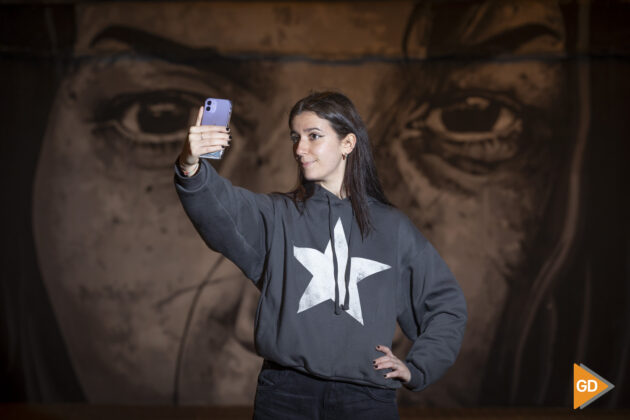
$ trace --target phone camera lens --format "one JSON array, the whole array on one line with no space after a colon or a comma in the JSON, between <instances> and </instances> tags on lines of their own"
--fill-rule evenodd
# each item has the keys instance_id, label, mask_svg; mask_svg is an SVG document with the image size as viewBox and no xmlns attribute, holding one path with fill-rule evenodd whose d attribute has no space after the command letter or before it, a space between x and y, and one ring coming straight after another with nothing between
<instances>
[{"instance_id":1,"label":"phone camera lens","mask_svg":"<svg viewBox=\"0 0 630 420\"><path fill-rule=\"evenodd\" d=\"M208 100L207 103L208 106L210 106L212 102L211 100Z\"/></svg>"},{"instance_id":2,"label":"phone camera lens","mask_svg":"<svg viewBox=\"0 0 630 420\"><path fill-rule=\"evenodd\" d=\"M206 111L210 111L212 109L209 107L210 106L206 107Z\"/></svg>"}]
</instances>

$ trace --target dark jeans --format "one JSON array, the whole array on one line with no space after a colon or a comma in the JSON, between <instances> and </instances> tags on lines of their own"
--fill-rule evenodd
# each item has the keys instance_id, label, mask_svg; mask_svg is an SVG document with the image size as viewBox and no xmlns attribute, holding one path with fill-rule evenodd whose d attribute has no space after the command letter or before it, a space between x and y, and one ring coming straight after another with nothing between
<instances>
[{"instance_id":1,"label":"dark jeans","mask_svg":"<svg viewBox=\"0 0 630 420\"><path fill-rule=\"evenodd\" d=\"M272 419L276 420L287 419L331 419L347 420L358 419L365 420L376 419L380 420L399 419L396 401L396 391L392 390L316 378L292 369L285 368L266 360L259 375L255 400L254 415L254 420Z\"/></svg>"}]
</instances>

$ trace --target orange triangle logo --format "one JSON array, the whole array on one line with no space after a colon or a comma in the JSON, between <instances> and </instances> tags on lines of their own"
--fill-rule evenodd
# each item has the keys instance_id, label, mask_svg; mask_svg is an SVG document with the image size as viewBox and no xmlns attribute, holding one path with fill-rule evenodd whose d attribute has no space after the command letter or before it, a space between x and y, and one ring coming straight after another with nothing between
<instances>
[{"instance_id":1,"label":"orange triangle logo","mask_svg":"<svg viewBox=\"0 0 630 420\"><path fill-rule=\"evenodd\" d=\"M583 364L578 365L574 363L573 367L574 379L573 377L574 403L574 409L578 408L582 409L600 397L614 388L614 385L591 370Z\"/></svg>"}]
</instances>

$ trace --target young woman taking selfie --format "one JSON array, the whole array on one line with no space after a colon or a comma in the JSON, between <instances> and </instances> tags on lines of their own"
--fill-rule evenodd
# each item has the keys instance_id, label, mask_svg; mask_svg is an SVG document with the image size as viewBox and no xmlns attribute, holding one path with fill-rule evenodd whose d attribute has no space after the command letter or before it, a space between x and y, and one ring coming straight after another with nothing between
<instances>
[{"instance_id":1,"label":"young woman taking selfie","mask_svg":"<svg viewBox=\"0 0 630 420\"><path fill-rule=\"evenodd\" d=\"M175 166L175 187L186 212L207 246L234 262L261 292L255 320L256 351L264 360L257 384L254 412L255 419L397 419L396 389L403 386L418 392L439 379L457 358L468 317L463 293L443 259L412 222L386 199L377 175L366 127L351 100L337 92L312 93L295 104L289 115L290 138L299 170L298 186L289 193L258 194L235 186L219 175L209 162L199 156L229 147L231 139L229 127L201 125L202 108ZM393 354L391 348L397 322L413 344L403 361Z\"/></svg>"}]
</instances>

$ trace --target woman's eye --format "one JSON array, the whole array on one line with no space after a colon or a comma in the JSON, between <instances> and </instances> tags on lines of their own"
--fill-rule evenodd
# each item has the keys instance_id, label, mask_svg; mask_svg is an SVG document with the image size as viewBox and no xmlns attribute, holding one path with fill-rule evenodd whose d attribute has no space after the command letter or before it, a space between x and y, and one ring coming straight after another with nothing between
<instances>
[{"instance_id":1,"label":"woman's eye","mask_svg":"<svg viewBox=\"0 0 630 420\"><path fill-rule=\"evenodd\" d=\"M404 141L409 153L417 153L428 152L438 154L454 165L471 172L479 173L489 171L497 164L516 156L522 139L523 119L516 107L509 101L479 95L472 96L460 96L433 104L423 104L423 112L410 112L415 117L406 123L407 134L403 133Z\"/></svg>"},{"instance_id":2,"label":"woman's eye","mask_svg":"<svg viewBox=\"0 0 630 420\"><path fill-rule=\"evenodd\" d=\"M316 140L320 138L322 136L320 135L315 133L311 133L309 137L312 139L310 140Z\"/></svg>"}]
</instances>

